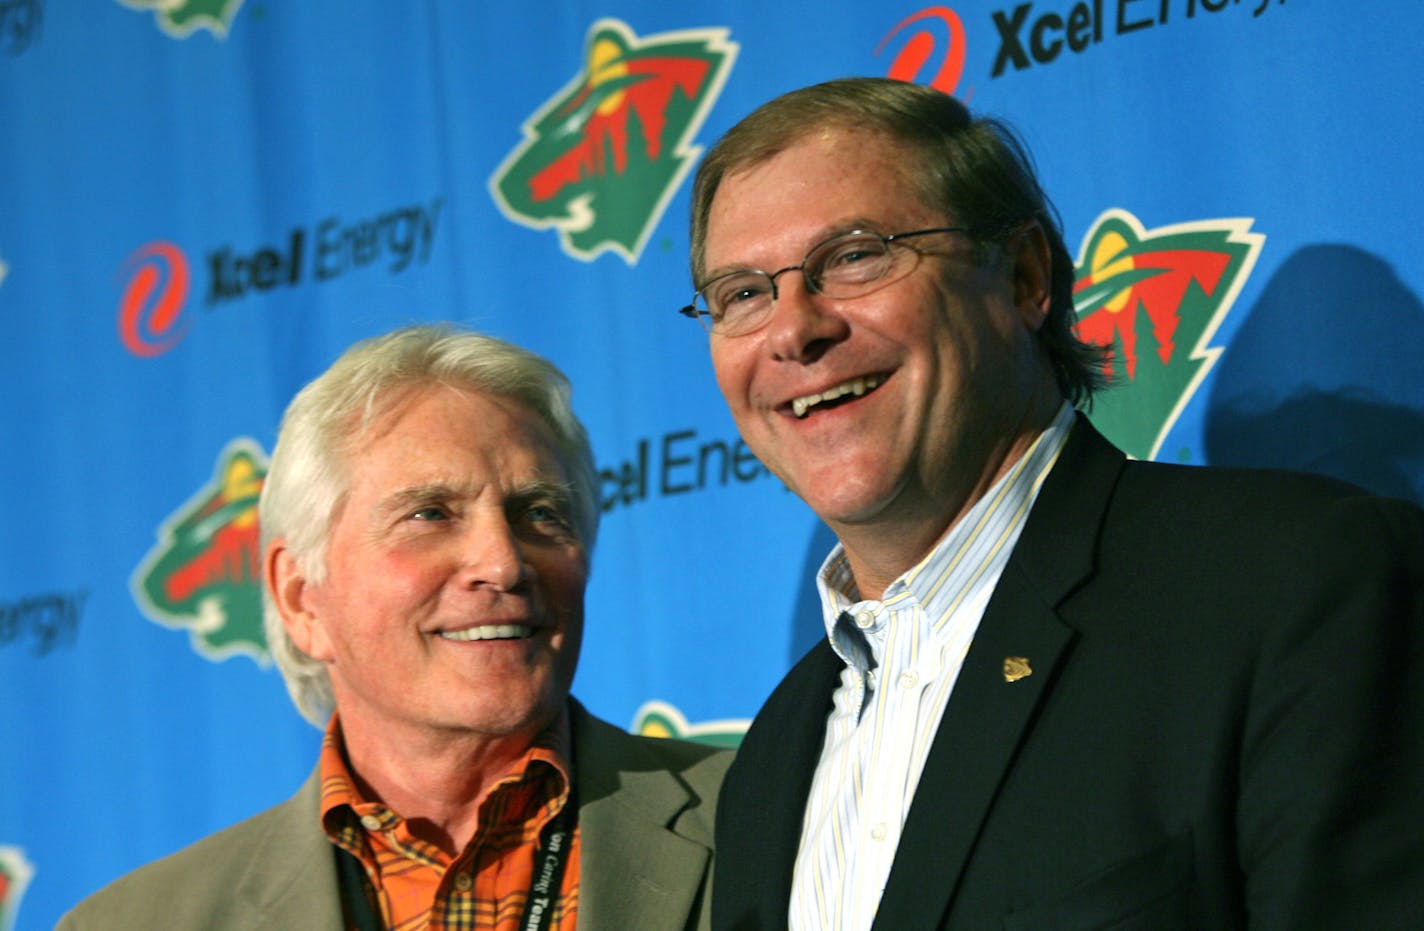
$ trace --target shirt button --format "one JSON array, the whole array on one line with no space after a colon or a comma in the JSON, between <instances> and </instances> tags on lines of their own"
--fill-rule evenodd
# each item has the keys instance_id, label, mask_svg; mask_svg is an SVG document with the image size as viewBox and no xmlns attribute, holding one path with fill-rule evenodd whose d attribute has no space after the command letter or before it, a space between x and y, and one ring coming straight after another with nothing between
<instances>
[{"instance_id":1,"label":"shirt button","mask_svg":"<svg viewBox=\"0 0 1424 931\"><path fill-rule=\"evenodd\" d=\"M381 819L374 815L369 814L361 817L361 825L369 831L375 832L381 830L382 826Z\"/></svg>"},{"instance_id":2,"label":"shirt button","mask_svg":"<svg viewBox=\"0 0 1424 931\"><path fill-rule=\"evenodd\" d=\"M468 892L473 886L473 877L467 872L461 872L455 877L454 884L455 888L462 892Z\"/></svg>"},{"instance_id":3,"label":"shirt button","mask_svg":"<svg viewBox=\"0 0 1424 931\"><path fill-rule=\"evenodd\" d=\"M863 611L856 615L855 622L858 627L862 629L867 629L873 626L875 619L873 614L868 611Z\"/></svg>"},{"instance_id":4,"label":"shirt button","mask_svg":"<svg viewBox=\"0 0 1424 931\"><path fill-rule=\"evenodd\" d=\"M870 832L872 839L876 841L883 841L887 835L887 825L882 822L875 825Z\"/></svg>"},{"instance_id":5,"label":"shirt button","mask_svg":"<svg viewBox=\"0 0 1424 931\"><path fill-rule=\"evenodd\" d=\"M899 678L899 685L904 689L912 689L918 684L918 674L913 670L907 670L902 673Z\"/></svg>"}]
</instances>

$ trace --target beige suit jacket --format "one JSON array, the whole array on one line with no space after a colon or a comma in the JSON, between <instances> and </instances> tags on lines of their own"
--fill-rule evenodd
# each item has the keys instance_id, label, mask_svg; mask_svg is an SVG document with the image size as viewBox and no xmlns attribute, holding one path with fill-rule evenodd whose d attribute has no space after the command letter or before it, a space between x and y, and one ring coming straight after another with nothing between
<instances>
[{"instance_id":1,"label":"beige suit jacket","mask_svg":"<svg viewBox=\"0 0 1424 931\"><path fill-rule=\"evenodd\" d=\"M732 753L686 742L632 736L594 717L571 700L576 789L579 804L581 857L578 928L590 931L682 931L707 927L716 795ZM232 929L341 929L343 920L333 849L319 825L320 781L314 772L292 799L121 878L83 901L59 922L58 931L165 929L201 931Z\"/></svg>"}]
</instances>

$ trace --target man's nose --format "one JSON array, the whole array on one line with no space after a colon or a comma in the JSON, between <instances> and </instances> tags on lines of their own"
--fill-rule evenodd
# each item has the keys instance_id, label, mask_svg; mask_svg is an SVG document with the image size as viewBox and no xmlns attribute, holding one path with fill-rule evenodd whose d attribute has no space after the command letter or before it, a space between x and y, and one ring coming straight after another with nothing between
<instances>
[{"instance_id":1,"label":"man's nose","mask_svg":"<svg viewBox=\"0 0 1424 931\"><path fill-rule=\"evenodd\" d=\"M834 306L834 301L813 290L800 269L786 269L778 273L776 298L766 328L765 338L774 357L780 360L807 363L814 362L833 344L845 338L849 330L845 318Z\"/></svg>"},{"instance_id":2,"label":"man's nose","mask_svg":"<svg viewBox=\"0 0 1424 931\"><path fill-rule=\"evenodd\" d=\"M511 591L520 586L528 576L529 566L524 558L522 545L514 529L504 515L479 520L467 529L462 542L460 576L462 584L471 588L488 587L501 591Z\"/></svg>"}]
</instances>

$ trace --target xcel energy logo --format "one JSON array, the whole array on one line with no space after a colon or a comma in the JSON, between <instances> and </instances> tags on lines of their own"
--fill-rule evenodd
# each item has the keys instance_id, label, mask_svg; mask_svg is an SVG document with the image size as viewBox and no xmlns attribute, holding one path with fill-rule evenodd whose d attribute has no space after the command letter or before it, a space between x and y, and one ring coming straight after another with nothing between
<instances>
[{"instance_id":1,"label":"xcel energy logo","mask_svg":"<svg viewBox=\"0 0 1424 931\"><path fill-rule=\"evenodd\" d=\"M437 197L427 203L406 204L350 222L331 216L313 225L292 227L280 240L241 250L227 243L207 252L202 267L207 272L203 303L209 310L257 294L295 287L310 279L321 285L367 267L385 268L391 275L402 273L414 264L426 264L431 254L444 198ZM188 300L194 272L184 250L172 242L160 240L145 244L131 253L120 268L122 287L117 322L120 341L132 355L151 358L170 351L187 335L192 323Z\"/></svg>"},{"instance_id":2,"label":"xcel energy logo","mask_svg":"<svg viewBox=\"0 0 1424 931\"><path fill-rule=\"evenodd\" d=\"M1203 15L1248 9L1258 18L1269 8L1273 0L1081 0L1060 3L1024 2L989 11L988 21L971 21L969 26L953 8L940 5L926 7L900 20L880 42L875 55L892 48L895 53L886 75L899 80L918 82L967 99L973 96L973 87L960 89L972 33L977 49L979 37L992 33L998 42L989 76L993 80L1010 73L1051 64L1065 55L1082 54L1111 40L1155 28L1179 25Z\"/></svg>"}]
</instances>

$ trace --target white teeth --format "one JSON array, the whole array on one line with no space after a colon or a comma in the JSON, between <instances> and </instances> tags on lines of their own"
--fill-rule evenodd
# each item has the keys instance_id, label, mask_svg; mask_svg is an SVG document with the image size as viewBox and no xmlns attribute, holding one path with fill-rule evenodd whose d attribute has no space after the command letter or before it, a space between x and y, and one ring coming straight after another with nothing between
<instances>
[{"instance_id":1,"label":"white teeth","mask_svg":"<svg viewBox=\"0 0 1424 931\"><path fill-rule=\"evenodd\" d=\"M503 639L520 639L530 637L534 631L532 626L520 624L510 624L508 625L488 625L478 626L456 631L442 631L438 635L445 639L460 641L469 641Z\"/></svg>"},{"instance_id":2,"label":"white teeth","mask_svg":"<svg viewBox=\"0 0 1424 931\"><path fill-rule=\"evenodd\" d=\"M810 408L820 403L835 400L848 394L853 394L858 397L877 387L883 380L878 376L865 376L855 378L819 393L807 395L793 399L791 403L794 415L799 418L804 417Z\"/></svg>"}]
</instances>

